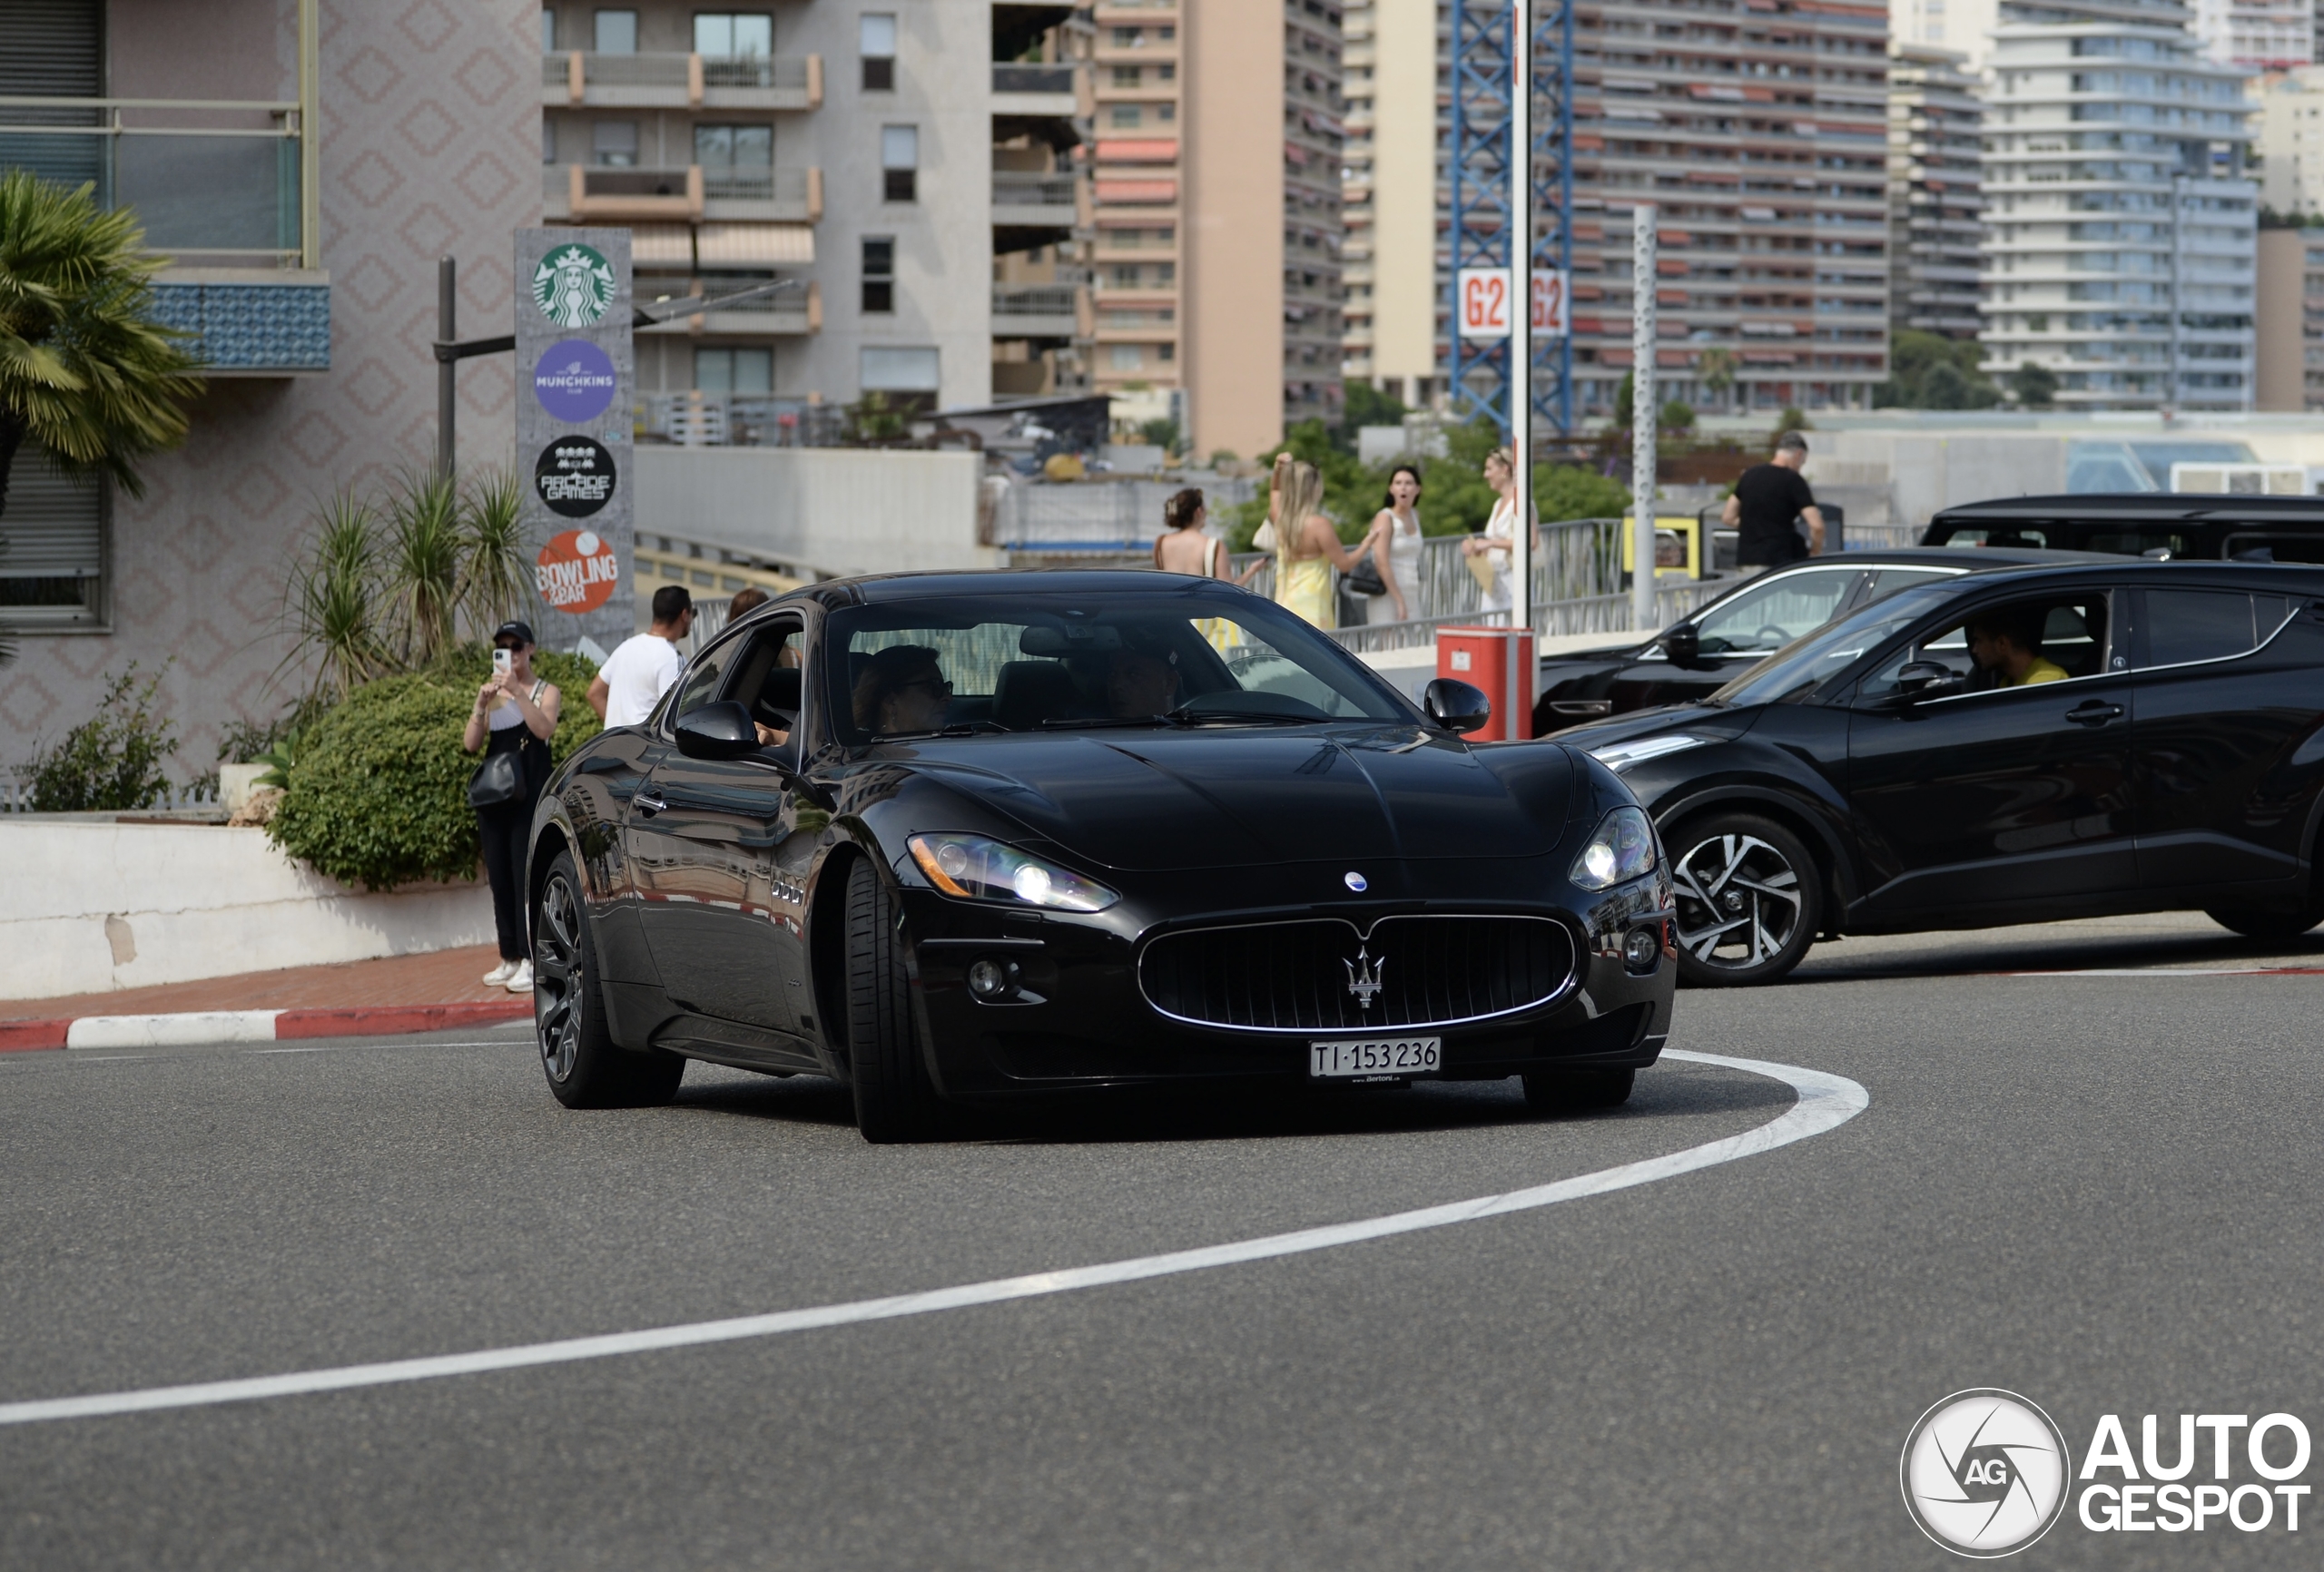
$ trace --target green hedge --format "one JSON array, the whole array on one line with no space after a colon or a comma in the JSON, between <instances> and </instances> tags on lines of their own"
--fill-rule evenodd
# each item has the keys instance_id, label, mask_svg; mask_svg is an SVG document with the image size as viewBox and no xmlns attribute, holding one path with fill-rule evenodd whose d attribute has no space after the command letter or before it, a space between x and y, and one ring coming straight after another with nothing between
<instances>
[{"instance_id":1,"label":"green hedge","mask_svg":"<svg viewBox=\"0 0 2324 1572\"><path fill-rule=\"evenodd\" d=\"M466 801L467 786L481 757L461 752L461 736L478 689L489 674L489 654L474 648L427 673L382 678L361 686L323 714L299 739L285 795L268 830L281 848L343 884L381 891L416 881L476 878L480 852L475 813ZM563 707L551 751L559 762L600 728L584 696L596 668L583 657L542 650L535 652L535 671L562 690Z\"/></svg>"}]
</instances>

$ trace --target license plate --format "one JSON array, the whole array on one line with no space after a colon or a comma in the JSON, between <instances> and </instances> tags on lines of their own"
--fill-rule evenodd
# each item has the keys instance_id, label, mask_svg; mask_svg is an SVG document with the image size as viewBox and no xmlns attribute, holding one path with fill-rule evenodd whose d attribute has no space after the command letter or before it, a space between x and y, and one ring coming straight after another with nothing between
<instances>
[{"instance_id":1,"label":"license plate","mask_svg":"<svg viewBox=\"0 0 2324 1572\"><path fill-rule=\"evenodd\" d=\"M1392 1037L1334 1042L1311 1042L1311 1078L1339 1078L1400 1077L1437 1073L1441 1066L1441 1037Z\"/></svg>"}]
</instances>

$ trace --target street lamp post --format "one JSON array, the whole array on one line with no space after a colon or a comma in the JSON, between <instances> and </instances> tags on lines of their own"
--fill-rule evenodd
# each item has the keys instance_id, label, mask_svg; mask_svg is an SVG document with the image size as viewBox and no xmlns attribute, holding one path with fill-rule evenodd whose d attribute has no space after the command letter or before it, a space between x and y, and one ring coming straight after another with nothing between
<instances>
[{"instance_id":1,"label":"street lamp post","mask_svg":"<svg viewBox=\"0 0 2324 1572\"><path fill-rule=\"evenodd\" d=\"M1642 636L1657 631L1655 575L1656 514L1655 506L1657 431L1656 343L1657 207L1642 202L1633 209L1634 238L1632 271L1633 326L1633 565L1632 611L1633 631Z\"/></svg>"},{"instance_id":2,"label":"street lamp post","mask_svg":"<svg viewBox=\"0 0 2324 1572\"><path fill-rule=\"evenodd\" d=\"M1537 662L1525 657L1532 623L1531 543L1533 511L1531 402L1533 203L1531 113L1532 62L1531 0L1514 0L1509 171L1512 208L1510 368L1507 389L1514 489L1512 530L1512 604L1505 692L1508 719L1500 734L1510 739L1529 734Z\"/></svg>"}]
</instances>

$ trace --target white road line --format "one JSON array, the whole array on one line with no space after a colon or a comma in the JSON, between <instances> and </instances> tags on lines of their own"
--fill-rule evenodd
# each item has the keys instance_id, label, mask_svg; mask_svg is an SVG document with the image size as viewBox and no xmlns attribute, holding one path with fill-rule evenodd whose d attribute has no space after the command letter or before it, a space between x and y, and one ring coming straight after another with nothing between
<instances>
[{"instance_id":1,"label":"white road line","mask_svg":"<svg viewBox=\"0 0 2324 1572\"><path fill-rule=\"evenodd\" d=\"M1644 1184L1764 1153L1832 1130L1868 1105L1866 1090L1848 1078L1792 1066L1669 1049L1664 1056L1765 1076L1793 1086L1798 1100L1784 1115L1750 1131L1668 1154L1526 1189L1348 1223L1122 1261L885 1297L757 1315L518 1346L246 1379L0 1404L0 1426L117 1415L356 1389L677 1349L986 1305L1295 1255L1526 1211Z\"/></svg>"},{"instance_id":2,"label":"white road line","mask_svg":"<svg viewBox=\"0 0 2324 1572\"><path fill-rule=\"evenodd\" d=\"M2301 967L2204 968L2101 968L2004 971L1994 975L2011 978L2206 978L2266 976L2302 976L2324 974L2324 968Z\"/></svg>"}]
</instances>

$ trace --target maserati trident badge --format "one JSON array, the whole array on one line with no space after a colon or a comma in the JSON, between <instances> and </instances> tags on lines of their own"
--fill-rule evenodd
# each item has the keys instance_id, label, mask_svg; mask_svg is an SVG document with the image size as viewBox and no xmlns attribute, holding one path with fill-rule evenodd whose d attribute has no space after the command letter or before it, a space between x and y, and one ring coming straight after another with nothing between
<instances>
[{"instance_id":1,"label":"maserati trident badge","mask_svg":"<svg viewBox=\"0 0 2324 1572\"><path fill-rule=\"evenodd\" d=\"M1344 883L1352 891L1359 893L1364 892L1368 887L1368 881L1361 872L1352 870L1344 875Z\"/></svg>"},{"instance_id":2,"label":"maserati trident badge","mask_svg":"<svg viewBox=\"0 0 2324 1572\"><path fill-rule=\"evenodd\" d=\"M1384 968L1384 958L1375 961L1369 959L1367 948L1360 946L1358 957L1353 961L1344 960L1343 964L1348 974L1348 992L1356 998L1361 1009L1368 1010L1382 987L1382 972Z\"/></svg>"}]
</instances>

